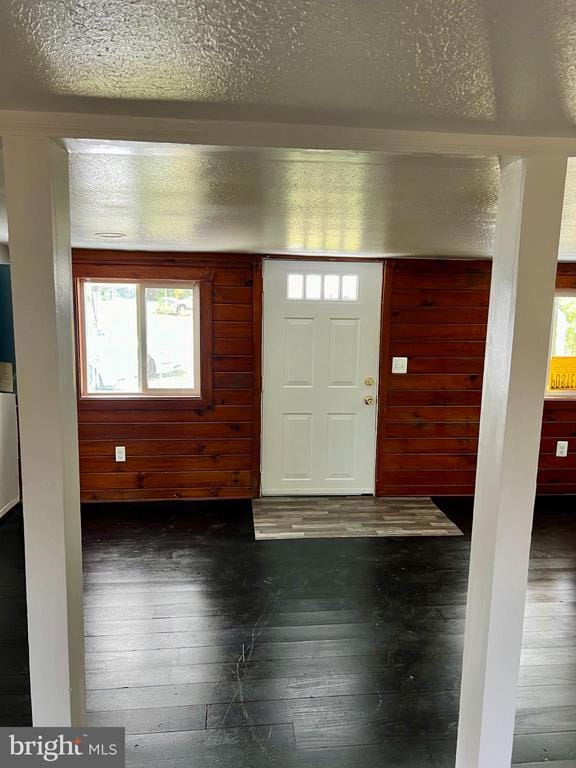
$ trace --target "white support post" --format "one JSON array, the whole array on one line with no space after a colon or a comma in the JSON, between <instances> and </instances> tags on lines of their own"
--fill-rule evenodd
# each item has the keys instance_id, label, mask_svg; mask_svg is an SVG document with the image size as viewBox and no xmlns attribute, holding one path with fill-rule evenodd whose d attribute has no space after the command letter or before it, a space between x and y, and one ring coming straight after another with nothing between
<instances>
[{"instance_id":1,"label":"white support post","mask_svg":"<svg viewBox=\"0 0 576 768\"><path fill-rule=\"evenodd\" d=\"M59 727L84 724L84 662L81 546L76 402L75 388L67 151L48 138L5 136L3 142L13 299L19 407L25 541L28 626L33 725Z\"/></svg>"},{"instance_id":2,"label":"white support post","mask_svg":"<svg viewBox=\"0 0 576 768\"><path fill-rule=\"evenodd\" d=\"M510 768L511 761L536 479L566 167L565 156L541 156L503 161L490 300L472 540L456 766L460 768Z\"/></svg>"}]
</instances>

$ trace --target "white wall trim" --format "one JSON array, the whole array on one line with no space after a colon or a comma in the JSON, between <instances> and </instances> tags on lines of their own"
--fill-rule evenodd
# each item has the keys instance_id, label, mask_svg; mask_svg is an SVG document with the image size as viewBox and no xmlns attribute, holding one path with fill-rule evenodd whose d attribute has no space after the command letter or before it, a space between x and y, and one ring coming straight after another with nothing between
<instances>
[{"instance_id":1,"label":"white wall trim","mask_svg":"<svg viewBox=\"0 0 576 768\"><path fill-rule=\"evenodd\" d=\"M219 120L166 118L77 113L0 110L0 134L47 137L180 143L213 146L375 151L390 153L430 153L468 155L522 155L549 154L576 155L576 136L547 136L465 132L427 131L353 127L348 126Z\"/></svg>"},{"instance_id":2,"label":"white wall trim","mask_svg":"<svg viewBox=\"0 0 576 768\"><path fill-rule=\"evenodd\" d=\"M1 508L0 509L0 519L4 516L19 503L20 499L18 498L14 498L14 499L10 501Z\"/></svg>"},{"instance_id":3,"label":"white wall trim","mask_svg":"<svg viewBox=\"0 0 576 768\"><path fill-rule=\"evenodd\" d=\"M46 137L8 137L3 144L10 246L16 356L18 364L19 425L21 462L32 717L34 726L80 726L84 724L85 691L78 441L75 379L67 152Z\"/></svg>"},{"instance_id":4,"label":"white wall trim","mask_svg":"<svg viewBox=\"0 0 576 768\"><path fill-rule=\"evenodd\" d=\"M535 157L504 162L501 176L494 262L492 275L482 401L468 591L456 768L509 768L511 763L530 547L551 324L567 159L560 157Z\"/></svg>"}]
</instances>

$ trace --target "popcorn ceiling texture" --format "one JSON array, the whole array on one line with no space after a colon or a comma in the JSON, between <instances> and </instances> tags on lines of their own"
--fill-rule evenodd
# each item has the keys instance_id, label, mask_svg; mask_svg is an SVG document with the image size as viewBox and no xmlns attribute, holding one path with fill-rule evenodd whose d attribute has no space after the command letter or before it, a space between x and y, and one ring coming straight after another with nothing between
<instances>
[{"instance_id":1,"label":"popcorn ceiling texture","mask_svg":"<svg viewBox=\"0 0 576 768\"><path fill-rule=\"evenodd\" d=\"M459 159L436 157L405 157L351 152L204 150L184 147L169 155L145 156L141 154L71 154L72 227L75 244L102 247L102 241L93 236L96 231L119 231L127 234L127 240L138 247L207 250L281 251L300 253L396 253L474 256L491 254L498 181L498 165L496 159Z\"/></svg>"},{"instance_id":2,"label":"popcorn ceiling texture","mask_svg":"<svg viewBox=\"0 0 576 768\"><path fill-rule=\"evenodd\" d=\"M346 125L574 135L576 115L576 5L571 0L189 0L1 0L0 5L0 109L30 109ZM187 147L172 151L126 146L115 152L77 142L70 157L73 244L104 247L94 232L124 232L126 237L106 245L154 249L275 251L293 253L389 254L491 256L498 182L498 159L393 157L378 153L207 149ZM576 255L576 181L570 163L560 253L564 258ZM7 240L3 189L0 183L0 242Z\"/></svg>"},{"instance_id":3,"label":"popcorn ceiling texture","mask_svg":"<svg viewBox=\"0 0 576 768\"><path fill-rule=\"evenodd\" d=\"M379 153L278 150L250 150L128 143L69 141L72 239L75 246L177 250L395 255L432 255L488 258L492 254L499 176L497 158L458 158L435 156L396 156ZM569 160L560 251L561 258L576 259L576 160ZM8 239L0 157L0 243ZM106 241L95 236L96 232L124 232L125 238Z\"/></svg>"},{"instance_id":4,"label":"popcorn ceiling texture","mask_svg":"<svg viewBox=\"0 0 576 768\"><path fill-rule=\"evenodd\" d=\"M531 132L571 132L576 114L576 15L572 0L289 0L25 0L4 0L0 5L0 102L4 108L68 109L86 111L96 108L136 114L205 115L239 118L338 122L351 125L402 125L408 127L478 127Z\"/></svg>"}]
</instances>

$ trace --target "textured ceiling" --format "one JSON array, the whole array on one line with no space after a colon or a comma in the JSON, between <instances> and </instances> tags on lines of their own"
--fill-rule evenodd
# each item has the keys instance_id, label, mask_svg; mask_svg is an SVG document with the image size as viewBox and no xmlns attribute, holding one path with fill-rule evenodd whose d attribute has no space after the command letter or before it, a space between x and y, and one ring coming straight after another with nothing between
<instances>
[{"instance_id":1,"label":"textured ceiling","mask_svg":"<svg viewBox=\"0 0 576 768\"><path fill-rule=\"evenodd\" d=\"M69 141L72 235L75 246L189 250L230 250L295 253L488 255L491 250L498 179L497 160L427 156L411 157L367 153L278 150L245 150L163 145ZM123 233L125 237L111 240L96 235L100 233ZM0 216L0 240L6 237L5 217Z\"/></svg>"},{"instance_id":2,"label":"textured ceiling","mask_svg":"<svg viewBox=\"0 0 576 768\"><path fill-rule=\"evenodd\" d=\"M0 7L0 107L8 108L222 118L430 128L475 129L525 133L573 133L576 116L576 5L573 0L271 0L2 0Z\"/></svg>"},{"instance_id":3,"label":"textured ceiling","mask_svg":"<svg viewBox=\"0 0 576 768\"><path fill-rule=\"evenodd\" d=\"M490 256L492 252L499 174L498 160L491 158L456 158L437 156L408 156L332 151L253 150L109 142L68 141L70 157L71 215L74 246L186 250L217 250L320 254ZM560 253L563 258L576 258L576 160L569 162ZM0 242L8 239L0 175ZM96 233L123 233L120 239L102 238Z\"/></svg>"}]
</instances>

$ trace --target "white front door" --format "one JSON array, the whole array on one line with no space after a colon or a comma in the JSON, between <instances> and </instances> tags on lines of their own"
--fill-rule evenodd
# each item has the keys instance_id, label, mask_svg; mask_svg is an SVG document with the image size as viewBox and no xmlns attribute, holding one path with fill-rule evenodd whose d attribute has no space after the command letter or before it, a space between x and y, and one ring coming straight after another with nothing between
<instances>
[{"instance_id":1,"label":"white front door","mask_svg":"<svg viewBox=\"0 0 576 768\"><path fill-rule=\"evenodd\" d=\"M381 303L382 263L283 261L264 261L262 495L319 494L351 494L374 493L375 478L376 425Z\"/></svg>"}]
</instances>

